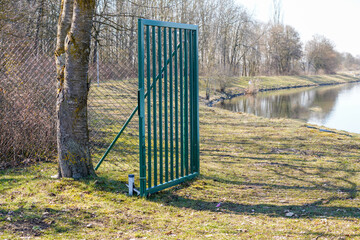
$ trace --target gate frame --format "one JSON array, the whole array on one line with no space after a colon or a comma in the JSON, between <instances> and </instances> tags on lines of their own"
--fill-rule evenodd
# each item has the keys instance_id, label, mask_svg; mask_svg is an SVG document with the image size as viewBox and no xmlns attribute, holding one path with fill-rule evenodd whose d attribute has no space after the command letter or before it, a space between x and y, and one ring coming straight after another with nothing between
<instances>
[{"instance_id":1,"label":"gate frame","mask_svg":"<svg viewBox=\"0 0 360 240\"><path fill-rule=\"evenodd\" d=\"M138 83L139 87L138 92L138 104L139 126L139 153L140 159L139 163L140 171L140 196L148 196L149 194L157 192L164 189L194 178L199 175L200 171L199 150L199 87L198 79L199 81L198 72L198 26L194 25L159 21L145 19L138 19ZM146 161L145 130L145 98L148 94L144 92L144 78L145 80L144 65L145 50L144 43L144 26L162 27L165 28L190 30L194 31L193 37L193 41L191 44L193 53L191 58L192 70L188 74L193 76L188 79L193 80L192 85L193 89L190 93L190 131L191 135L190 137L191 141L190 154L190 168L192 172L185 176L168 181L149 188L147 188ZM162 69L159 73L164 73ZM157 78L152 81L157 82ZM175 51L178 51L175 45ZM163 64L167 66L168 62ZM170 54L170 58L172 58L172 54Z\"/></svg>"}]
</instances>

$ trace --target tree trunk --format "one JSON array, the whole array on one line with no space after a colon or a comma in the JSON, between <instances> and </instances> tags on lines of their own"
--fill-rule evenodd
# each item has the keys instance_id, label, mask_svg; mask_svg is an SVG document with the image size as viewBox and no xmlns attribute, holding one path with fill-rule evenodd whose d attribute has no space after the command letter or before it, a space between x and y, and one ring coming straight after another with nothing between
<instances>
[{"instance_id":1,"label":"tree trunk","mask_svg":"<svg viewBox=\"0 0 360 240\"><path fill-rule=\"evenodd\" d=\"M89 136L87 118L87 99L89 87L88 78L88 68L90 48L92 18L95 5L95 0L62 0L60 17L58 25L57 46L55 54L56 58L58 87L57 104L57 135L59 170L59 177L83 178L95 174L91 160L89 148Z\"/></svg>"}]
</instances>

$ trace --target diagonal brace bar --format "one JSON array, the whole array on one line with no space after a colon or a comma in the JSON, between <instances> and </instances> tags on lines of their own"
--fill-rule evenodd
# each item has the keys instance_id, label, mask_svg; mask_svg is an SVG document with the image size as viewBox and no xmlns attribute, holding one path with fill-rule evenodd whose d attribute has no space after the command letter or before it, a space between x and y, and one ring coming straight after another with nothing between
<instances>
[{"instance_id":1,"label":"diagonal brace bar","mask_svg":"<svg viewBox=\"0 0 360 240\"><path fill-rule=\"evenodd\" d=\"M95 170L97 170L105 159L115 144L126 128L127 126L135 115L136 112L138 111L139 105L137 105L129 117L126 121L121 129L117 135L109 146L104 154L94 169ZM150 89L148 89L144 96L145 98L148 96L148 92L152 89L156 81L160 79L161 74L165 71L165 67L167 67L168 66L170 62L170 57L166 62L166 66L162 67L160 72L153 81L153 82L150 87ZM180 44L178 44L175 50L172 52L171 57L171 58L175 56L175 52L180 48Z\"/></svg>"}]
</instances>

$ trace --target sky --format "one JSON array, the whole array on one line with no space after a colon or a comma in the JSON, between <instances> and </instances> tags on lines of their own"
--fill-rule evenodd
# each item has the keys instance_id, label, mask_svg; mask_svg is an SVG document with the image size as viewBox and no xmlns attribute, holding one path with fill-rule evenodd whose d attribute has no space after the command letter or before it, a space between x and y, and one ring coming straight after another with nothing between
<instances>
[{"instance_id":1,"label":"sky","mask_svg":"<svg viewBox=\"0 0 360 240\"><path fill-rule=\"evenodd\" d=\"M331 40L334 44L337 51L342 52L349 52L355 56L360 56L360 0L282 0L282 15L283 23L294 27L299 33L303 42L311 40L313 35L317 34L322 35ZM249 10L249 12L253 14L254 18L263 22L267 22L271 19L272 13L272 4L273 0L234 0L238 3L242 5Z\"/></svg>"}]
</instances>

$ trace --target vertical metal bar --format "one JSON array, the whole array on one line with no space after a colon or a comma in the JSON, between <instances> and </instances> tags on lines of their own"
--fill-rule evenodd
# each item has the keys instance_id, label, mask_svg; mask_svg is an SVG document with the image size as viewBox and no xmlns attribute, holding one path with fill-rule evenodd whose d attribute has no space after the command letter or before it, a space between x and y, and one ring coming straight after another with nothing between
<instances>
[{"instance_id":1,"label":"vertical metal bar","mask_svg":"<svg viewBox=\"0 0 360 240\"><path fill-rule=\"evenodd\" d=\"M185 147L184 152L185 172L187 176L189 174L188 151L188 30L184 30L184 49L185 55L184 59L185 61L184 66L185 64L184 73L184 122L184 145Z\"/></svg>"},{"instance_id":2,"label":"vertical metal bar","mask_svg":"<svg viewBox=\"0 0 360 240\"><path fill-rule=\"evenodd\" d=\"M147 155L148 161L148 172L147 176L148 180L148 188L150 188L152 183L151 184L152 178L152 172L151 159L152 161L151 154L151 149L152 151L151 142L151 93L150 89L151 87L151 83L150 58L151 58L150 53L150 28L147 24L146 29L146 47L147 55L146 59L147 69L147 90L148 94L147 99L147 117L148 137L147 135L148 141L148 157Z\"/></svg>"},{"instance_id":3,"label":"vertical metal bar","mask_svg":"<svg viewBox=\"0 0 360 240\"><path fill-rule=\"evenodd\" d=\"M152 28L152 65L153 65L152 69L153 77L152 75L153 81L153 130L154 132L153 137L153 141L154 149L153 147L154 163L153 165L154 169L154 186L158 185L157 184L157 167L158 169L157 162L157 124L156 103L156 75L156 29L154 25Z\"/></svg>"},{"instance_id":4,"label":"vertical metal bar","mask_svg":"<svg viewBox=\"0 0 360 240\"><path fill-rule=\"evenodd\" d=\"M179 178L179 125L178 112L179 110L178 101L178 56L177 51L178 53L177 42L177 29L175 29L174 32L174 46L176 47L175 52L174 62L175 72L174 86L175 88L175 110L174 108L175 114L175 144L176 172L176 178Z\"/></svg>"},{"instance_id":5,"label":"vertical metal bar","mask_svg":"<svg viewBox=\"0 0 360 240\"><path fill-rule=\"evenodd\" d=\"M138 83L139 89L139 97L138 102L139 110L139 142L140 164L140 194L145 197L146 193L146 176L145 141L145 122L144 117L145 113L144 106L144 27L140 18L138 21L138 66L139 64L138 71L138 75L139 79Z\"/></svg>"},{"instance_id":6,"label":"vertical metal bar","mask_svg":"<svg viewBox=\"0 0 360 240\"><path fill-rule=\"evenodd\" d=\"M180 156L181 168L181 177L184 176L184 150L183 125L184 125L183 118L183 72L183 50L182 33L182 29L179 29L179 34L180 54L180 60L179 58L180 64L179 62L180 66L180 77L179 81L180 89L180 138L181 152Z\"/></svg>"},{"instance_id":7,"label":"vertical metal bar","mask_svg":"<svg viewBox=\"0 0 360 240\"><path fill-rule=\"evenodd\" d=\"M193 147L194 141L193 135L194 131L194 125L193 121L194 111L193 113L194 107L193 109L194 98L193 89L194 89L193 85L194 81L193 68L193 52L192 31L189 31L189 95L190 101L189 105L190 111L189 115L190 119L190 151L190 173L194 173L194 145Z\"/></svg>"},{"instance_id":8,"label":"vertical metal bar","mask_svg":"<svg viewBox=\"0 0 360 240\"><path fill-rule=\"evenodd\" d=\"M164 56L164 127L165 153L165 182L168 182L169 178L168 177L169 168L168 161L168 92L167 73L168 66L167 63L167 31L165 27L164 29L164 34L163 38L164 44L163 48Z\"/></svg>"},{"instance_id":9,"label":"vertical metal bar","mask_svg":"<svg viewBox=\"0 0 360 240\"><path fill-rule=\"evenodd\" d=\"M195 147L195 154L196 172L200 173L200 168L199 137L199 82L198 75L199 77L198 62L198 27L195 32L194 47L194 99L194 113L195 111L194 119L195 117L194 121L195 127L194 125Z\"/></svg>"},{"instance_id":10,"label":"vertical metal bar","mask_svg":"<svg viewBox=\"0 0 360 240\"><path fill-rule=\"evenodd\" d=\"M174 178L174 157L173 130L173 77L173 71L172 52L172 30L173 29L169 28L169 54L169 80L169 87L170 85L169 93L170 113L170 179L173 180ZM176 44L175 47L176 49Z\"/></svg>"},{"instance_id":11,"label":"vertical metal bar","mask_svg":"<svg viewBox=\"0 0 360 240\"><path fill-rule=\"evenodd\" d=\"M196 43L196 31L192 30L190 34L191 38L191 50L190 48L191 54L191 76L192 74L191 87L192 85L191 92L192 97L191 104L191 157L191 169L192 173L198 172L197 171L197 154L196 135L197 131L196 128L197 124L196 123L196 118L197 114L196 105L198 100L196 97Z\"/></svg>"},{"instance_id":12,"label":"vertical metal bar","mask_svg":"<svg viewBox=\"0 0 360 240\"><path fill-rule=\"evenodd\" d=\"M159 80L159 164L160 164L159 168L160 174L159 173L160 180L160 184L164 183L163 182L163 156L162 127L162 70L161 72L162 64L162 53L161 48L162 50L161 35L161 27L158 27L158 60Z\"/></svg>"},{"instance_id":13,"label":"vertical metal bar","mask_svg":"<svg viewBox=\"0 0 360 240\"><path fill-rule=\"evenodd\" d=\"M197 167L196 139L196 114L197 116L196 110L196 106L198 99L196 99L196 75L195 77L196 68L195 55L196 57L195 49L196 31L191 30L191 44L192 42L191 51L191 56L192 76L192 88L191 92L192 92L191 115L192 116L191 123L191 159L192 173L194 173L197 171Z\"/></svg>"}]
</instances>

